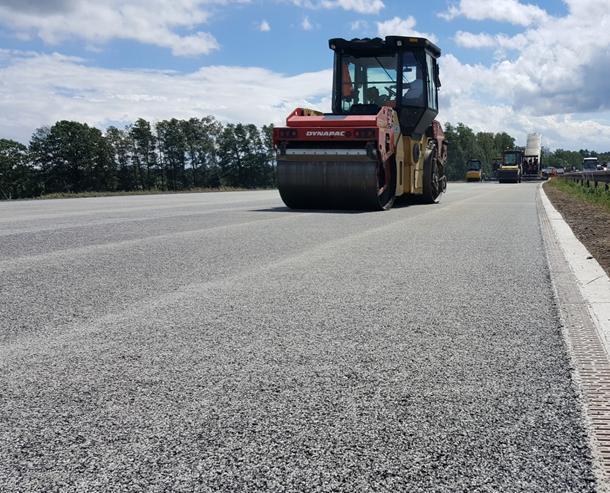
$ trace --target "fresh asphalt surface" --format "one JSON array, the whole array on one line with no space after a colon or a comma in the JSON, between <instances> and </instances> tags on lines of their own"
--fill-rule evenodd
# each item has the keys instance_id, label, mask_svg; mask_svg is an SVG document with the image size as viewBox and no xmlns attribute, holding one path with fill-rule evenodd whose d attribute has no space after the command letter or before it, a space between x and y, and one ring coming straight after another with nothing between
<instances>
[{"instance_id":1,"label":"fresh asphalt surface","mask_svg":"<svg viewBox=\"0 0 610 493\"><path fill-rule=\"evenodd\" d=\"M452 184L440 204L410 206L379 213L303 212L286 210L275 191L141 196L0 203L0 491L592 491L594 486L588 448L554 301L537 217L535 184L506 185L490 184Z\"/></svg>"}]
</instances>

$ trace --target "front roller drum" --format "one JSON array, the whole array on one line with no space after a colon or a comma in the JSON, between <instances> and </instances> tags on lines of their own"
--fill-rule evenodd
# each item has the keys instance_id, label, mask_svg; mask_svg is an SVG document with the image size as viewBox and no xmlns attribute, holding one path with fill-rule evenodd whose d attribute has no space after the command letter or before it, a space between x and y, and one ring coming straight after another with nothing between
<instances>
[{"instance_id":1,"label":"front roller drum","mask_svg":"<svg viewBox=\"0 0 610 493\"><path fill-rule=\"evenodd\" d=\"M278 188L282 199L287 206L294 209L332 209L355 210L386 210L392 207L396 187L395 178L395 166L393 162L380 163L373 159L349 159L326 158L322 160L293 160L280 157L277 163L277 174Z\"/></svg>"}]
</instances>

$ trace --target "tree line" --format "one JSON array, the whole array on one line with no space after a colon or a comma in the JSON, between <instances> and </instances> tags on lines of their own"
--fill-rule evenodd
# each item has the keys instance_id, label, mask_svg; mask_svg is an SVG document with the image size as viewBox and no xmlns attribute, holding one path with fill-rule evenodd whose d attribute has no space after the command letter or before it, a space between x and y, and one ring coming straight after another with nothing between
<instances>
[{"instance_id":1,"label":"tree line","mask_svg":"<svg viewBox=\"0 0 610 493\"><path fill-rule=\"evenodd\" d=\"M152 190L177 191L198 188L234 187L239 188L261 188L274 186L274 155L272 145L272 125L259 127L251 124L223 124L210 116L185 120L172 119L152 124L142 118L123 128L111 126L104 132L83 123L72 121L60 121L51 126L37 129L32 136L28 146L12 140L0 139L0 199L26 198L55 193L103 192Z\"/></svg>"},{"instance_id":2,"label":"tree line","mask_svg":"<svg viewBox=\"0 0 610 493\"><path fill-rule=\"evenodd\" d=\"M446 122L445 129L445 137L449 143L446 171L448 180L463 180L467 169L467 162L471 159L477 159L481 161L483 174L489 176L492 172L492 162L502 156L502 152L507 149L515 148L515 138L504 132L499 133L485 132L476 132L462 123L455 125Z\"/></svg>"},{"instance_id":3,"label":"tree line","mask_svg":"<svg viewBox=\"0 0 610 493\"><path fill-rule=\"evenodd\" d=\"M483 173L489 176L492 172L493 162L501 158L503 151L508 149L525 148L516 146L516 139L505 132L496 133L486 132L476 132L462 123L454 125L448 122L445 126L445 136L449 143L447 173L449 180L460 180L464 178L469 159L479 159L482 163ZM551 151L543 146L542 151L542 167L563 167L569 169L582 169L582 162L585 157L598 157L601 163L610 161L610 152L600 153L586 149L582 149L578 151L573 151L558 149Z\"/></svg>"},{"instance_id":4,"label":"tree line","mask_svg":"<svg viewBox=\"0 0 610 493\"><path fill-rule=\"evenodd\" d=\"M177 191L198 188L265 188L275 186L274 153L272 143L272 125L258 127L251 124L222 124L212 116L201 118L163 120L153 124L142 118L122 128L111 126L105 132L83 123L72 121L60 121L49 127L42 127L34 132L28 145L6 139L0 139L0 199L27 198L56 193L102 192L159 190L164 191ZM483 164L483 172L489 175L492 171L492 163L507 149L515 148L515 138L505 132L476 132L461 122L456 125L446 123L445 132L449 145L447 172L448 180L460 180L464 177L469 159L479 159ZM584 157L598 156L601 162L610 161L610 153L598 153L588 150L572 151L543 149L543 165L580 169Z\"/></svg>"},{"instance_id":5,"label":"tree line","mask_svg":"<svg viewBox=\"0 0 610 493\"><path fill-rule=\"evenodd\" d=\"M586 149L582 149L578 151L572 151L561 149L556 149L554 152L543 148L543 166L553 166L559 168L574 169L578 170L582 169L582 162L585 157L598 157L600 163L610 162L610 152L606 152L600 153Z\"/></svg>"}]
</instances>

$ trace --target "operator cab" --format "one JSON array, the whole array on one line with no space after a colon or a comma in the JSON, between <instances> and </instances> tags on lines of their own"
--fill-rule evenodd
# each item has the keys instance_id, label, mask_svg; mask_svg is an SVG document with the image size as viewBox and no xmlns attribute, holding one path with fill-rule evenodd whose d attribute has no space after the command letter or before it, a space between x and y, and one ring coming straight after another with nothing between
<instances>
[{"instance_id":1,"label":"operator cab","mask_svg":"<svg viewBox=\"0 0 610 493\"><path fill-rule=\"evenodd\" d=\"M390 106L397 111L403 135L422 135L431 124L438 112L438 90L440 83L437 59L440 55L440 49L425 38L389 36L384 39L378 38L353 39L350 41L339 38L329 40L329 46L335 53L333 100L333 115L373 115L378 113L382 106Z\"/></svg>"},{"instance_id":2,"label":"operator cab","mask_svg":"<svg viewBox=\"0 0 610 493\"><path fill-rule=\"evenodd\" d=\"M479 160L472 159L468 161L467 166L467 171L480 171L482 166L481 161Z\"/></svg>"},{"instance_id":3,"label":"operator cab","mask_svg":"<svg viewBox=\"0 0 610 493\"><path fill-rule=\"evenodd\" d=\"M503 154L503 161L502 166L522 166L522 159L523 155L522 151L516 150L512 150L510 151L505 151Z\"/></svg>"}]
</instances>

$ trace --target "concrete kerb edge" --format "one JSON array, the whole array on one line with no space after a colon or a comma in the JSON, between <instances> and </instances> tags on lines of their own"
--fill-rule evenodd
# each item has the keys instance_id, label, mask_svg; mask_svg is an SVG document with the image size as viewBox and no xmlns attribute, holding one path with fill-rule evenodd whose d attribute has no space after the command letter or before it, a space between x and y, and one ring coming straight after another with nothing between
<instances>
[{"instance_id":1,"label":"concrete kerb edge","mask_svg":"<svg viewBox=\"0 0 610 493\"><path fill-rule=\"evenodd\" d=\"M604 270L587 249L576 237L561 215L552 204L541 186L539 189L540 197L556 239L577 282L578 287L597 330L601 342L610 358L610 279Z\"/></svg>"},{"instance_id":2,"label":"concrete kerb edge","mask_svg":"<svg viewBox=\"0 0 610 493\"><path fill-rule=\"evenodd\" d=\"M599 445L596 435L596 425L592 420L588 409L589 405L590 391L583 387L583 377L580 373L578 360L583 358L574 351L574 321L568 321L570 313L580 312L594 329L599 346L605 355L610 366L610 354L606 345L607 339L603 338L598 318L593 315L589 300L584 295L581 288L581 282L578 278L562 244L563 237L569 237L573 245L576 241L581 248L577 250L578 254L586 253L584 258L588 261L594 260L596 267L601 268L581 242L575 237L571 229L560 214L551 203L540 184L537 202L541 233L543 238L553 293L557 306L557 311L562 324L562 332L569 356L572 361L572 375L574 388L580 403L584 427L587 434L593 461L593 470L596 480L596 489L601 493L610 493L610 473L600 452ZM565 296L566 278L560 276L569 270L569 285L577 284L579 302L568 301ZM561 284L564 295L559 294ZM561 233L557 233L558 225Z\"/></svg>"}]
</instances>

